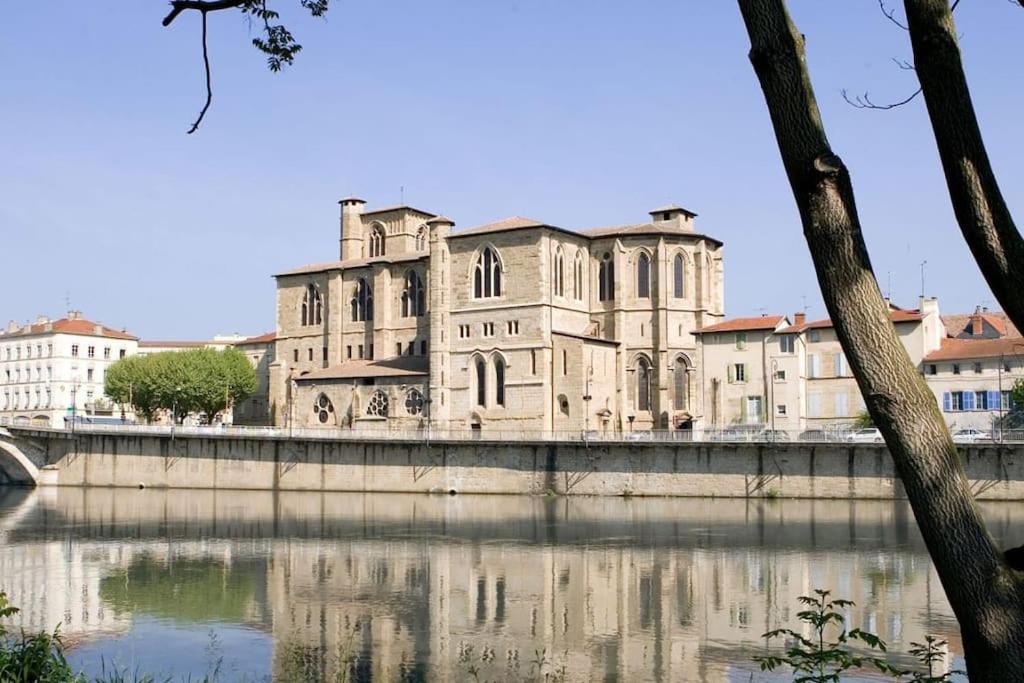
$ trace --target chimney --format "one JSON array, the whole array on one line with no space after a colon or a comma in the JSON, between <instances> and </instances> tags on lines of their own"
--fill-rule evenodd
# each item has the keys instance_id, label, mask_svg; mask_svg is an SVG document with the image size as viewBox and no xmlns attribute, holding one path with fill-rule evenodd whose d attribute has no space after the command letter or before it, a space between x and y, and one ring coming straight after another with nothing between
<instances>
[{"instance_id":1,"label":"chimney","mask_svg":"<svg viewBox=\"0 0 1024 683\"><path fill-rule=\"evenodd\" d=\"M82 315L81 310L70 310L67 316L68 320L77 320L81 319Z\"/></svg>"},{"instance_id":2,"label":"chimney","mask_svg":"<svg viewBox=\"0 0 1024 683\"><path fill-rule=\"evenodd\" d=\"M649 213L653 223L667 223L671 227L689 231L694 230L694 218L698 215L676 204L672 204L650 211Z\"/></svg>"},{"instance_id":3,"label":"chimney","mask_svg":"<svg viewBox=\"0 0 1024 683\"><path fill-rule=\"evenodd\" d=\"M341 208L340 225L340 239L339 260L358 258L362 253L362 244L363 236L361 216L366 202L360 198L350 196L338 201Z\"/></svg>"},{"instance_id":4,"label":"chimney","mask_svg":"<svg viewBox=\"0 0 1024 683\"><path fill-rule=\"evenodd\" d=\"M982 336L984 333L984 322L982 316L982 310L980 306L977 306L971 320L971 332L972 336Z\"/></svg>"},{"instance_id":5,"label":"chimney","mask_svg":"<svg viewBox=\"0 0 1024 683\"><path fill-rule=\"evenodd\" d=\"M14 320L10 320L7 329L7 333L13 333L17 332L20 328L19 324Z\"/></svg>"},{"instance_id":6,"label":"chimney","mask_svg":"<svg viewBox=\"0 0 1024 683\"><path fill-rule=\"evenodd\" d=\"M36 321L35 325L44 325L49 322L49 318L47 316L43 315L38 315Z\"/></svg>"},{"instance_id":7,"label":"chimney","mask_svg":"<svg viewBox=\"0 0 1024 683\"><path fill-rule=\"evenodd\" d=\"M794 324L798 326L803 326L806 322L806 312L799 312L794 314Z\"/></svg>"}]
</instances>

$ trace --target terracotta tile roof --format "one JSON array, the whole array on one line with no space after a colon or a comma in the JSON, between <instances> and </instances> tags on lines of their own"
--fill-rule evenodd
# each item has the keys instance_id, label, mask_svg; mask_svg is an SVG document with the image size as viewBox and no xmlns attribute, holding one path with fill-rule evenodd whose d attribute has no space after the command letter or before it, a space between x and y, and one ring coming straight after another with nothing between
<instances>
[{"instance_id":1,"label":"terracotta tile roof","mask_svg":"<svg viewBox=\"0 0 1024 683\"><path fill-rule=\"evenodd\" d=\"M70 319L64 318L44 323L36 323L24 326L15 331L9 331L0 332L0 340L6 340L10 338L58 333L119 339L126 340L135 340L139 338L122 330L118 330L81 318Z\"/></svg>"},{"instance_id":2,"label":"terracotta tile roof","mask_svg":"<svg viewBox=\"0 0 1024 683\"><path fill-rule=\"evenodd\" d=\"M997 357L1001 355L1016 356L1024 356L1024 342L1019 338L1011 338L1007 337L994 339L955 339L947 338L942 340L940 348L927 355L924 360L928 362L946 360L954 360Z\"/></svg>"},{"instance_id":3,"label":"terracotta tile roof","mask_svg":"<svg viewBox=\"0 0 1024 683\"><path fill-rule=\"evenodd\" d=\"M145 341L140 341L138 345L141 348L201 348L206 346L212 342L205 341L175 341L147 340Z\"/></svg>"},{"instance_id":4,"label":"terracotta tile roof","mask_svg":"<svg viewBox=\"0 0 1024 683\"><path fill-rule=\"evenodd\" d=\"M789 334L800 333L812 329L826 329L834 327L830 319L822 319L820 320L808 322L802 325L792 325L783 329L778 330L778 334ZM922 320L922 316L919 311L903 309L893 307L890 311L890 319L893 323L914 322Z\"/></svg>"},{"instance_id":5,"label":"terracotta tile roof","mask_svg":"<svg viewBox=\"0 0 1024 683\"><path fill-rule=\"evenodd\" d=\"M508 231L545 227L554 227L529 218L518 216L513 216L494 222L451 233L451 237L458 237Z\"/></svg>"},{"instance_id":6,"label":"terracotta tile roof","mask_svg":"<svg viewBox=\"0 0 1024 683\"><path fill-rule=\"evenodd\" d=\"M274 277L278 277L356 268L379 263L389 264L394 263L403 263L417 261L428 257L426 253L408 253L410 254L388 255L363 259L349 259L338 261L310 264L275 274Z\"/></svg>"},{"instance_id":7,"label":"terracotta tile roof","mask_svg":"<svg viewBox=\"0 0 1024 683\"><path fill-rule=\"evenodd\" d=\"M369 377L425 376L428 372L429 360L424 356L404 356L378 360L349 360L337 365L308 372L294 377L298 381L306 381L332 379L351 379Z\"/></svg>"},{"instance_id":8,"label":"terracotta tile roof","mask_svg":"<svg viewBox=\"0 0 1024 683\"><path fill-rule=\"evenodd\" d=\"M767 315L754 317L736 318L724 321L701 329L694 332L694 334L701 334L715 332L774 330L779 324L785 320L785 316L779 315Z\"/></svg>"},{"instance_id":9,"label":"terracotta tile roof","mask_svg":"<svg viewBox=\"0 0 1024 683\"><path fill-rule=\"evenodd\" d=\"M1022 335L1005 313L998 311L986 311L980 315L984 321L993 327L996 331L1005 336L1018 338ZM970 328L975 313L963 313L961 314L943 314L941 318L949 336L956 337L962 334L971 334Z\"/></svg>"},{"instance_id":10,"label":"terracotta tile roof","mask_svg":"<svg viewBox=\"0 0 1024 683\"><path fill-rule=\"evenodd\" d=\"M248 337L235 345L258 344L272 342L276 340L276 332L269 332L264 334L250 337Z\"/></svg>"}]
</instances>

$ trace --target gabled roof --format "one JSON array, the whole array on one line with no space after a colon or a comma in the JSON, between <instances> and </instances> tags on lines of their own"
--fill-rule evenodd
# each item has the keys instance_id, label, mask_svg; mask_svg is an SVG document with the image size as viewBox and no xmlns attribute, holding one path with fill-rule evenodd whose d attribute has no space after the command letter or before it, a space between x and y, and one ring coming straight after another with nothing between
<instances>
[{"instance_id":1,"label":"gabled roof","mask_svg":"<svg viewBox=\"0 0 1024 683\"><path fill-rule=\"evenodd\" d=\"M394 255L386 255L370 258L363 258L310 264L276 274L272 277L280 277L306 274L336 270L357 268L379 263L387 264L412 262L427 258L428 254L419 252Z\"/></svg>"},{"instance_id":2,"label":"gabled roof","mask_svg":"<svg viewBox=\"0 0 1024 683\"><path fill-rule=\"evenodd\" d=\"M802 325L792 325L778 331L781 334L794 334L813 329L828 329L833 327L833 322L829 319L823 319L809 322ZM916 322L923 319L919 311L903 309L892 307L890 311L890 319L893 323Z\"/></svg>"},{"instance_id":3,"label":"gabled roof","mask_svg":"<svg viewBox=\"0 0 1024 683\"><path fill-rule=\"evenodd\" d=\"M999 334L1008 337L1022 337L1020 332L1004 312L1000 311L987 311L980 314L982 321L989 325ZM977 313L963 313L961 314L945 314L941 316L942 321L946 328L948 336L957 337L961 335L972 335L972 321Z\"/></svg>"},{"instance_id":4,"label":"gabled roof","mask_svg":"<svg viewBox=\"0 0 1024 683\"><path fill-rule=\"evenodd\" d=\"M948 360L962 360L980 358L989 358L1003 356L1024 356L1024 343L1018 338L972 339L958 339L946 338L941 341L941 347L924 357L924 361L929 362Z\"/></svg>"},{"instance_id":5,"label":"gabled roof","mask_svg":"<svg viewBox=\"0 0 1024 683\"><path fill-rule=\"evenodd\" d=\"M122 330L118 330L81 318L68 319L64 318L57 320L26 325L14 331L9 331L0 332L0 341L8 341L14 338L29 336L37 336L57 333L128 340L135 340L139 338Z\"/></svg>"},{"instance_id":6,"label":"gabled roof","mask_svg":"<svg viewBox=\"0 0 1024 683\"><path fill-rule=\"evenodd\" d=\"M428 373L429 361L426 356L404 356L378 360L347 360L340 364L312 371L296 376L294 380L301 381L336 379L353 379L371 377L423 376Z\"/></svg>"},{"instance_id":7,"label":"gabled roof","mask_svg":"<svg viewBox=\"0 0 1024 683\"><path fill-rule=\"evenodd\" d=\"M728 332L774 330L782 322L786 320L785 316L779 315L763 315L765 316L737 318L726 320L716 324L694 331L694 334L700 334L716 332Z\"/></svg>"},{"instance_id":8,"label":"gabled roof","mask_svg":"<svg viewBox=\"0 0 1024 683\"><path fill-rule=\"evenodd\" d=\"M513 216L501 220L455 232L450 235L450 237L458 237L508 231L546 227L553 227L541 222L528 218L520 216Z\"/></svg>"},{"instance_id":9,"label":"gabled roof","mask_svg":"<svg viewBox=\"0 0 1024 683\"><path fill-rule=\"evenodd\" d=\"M272 342L276 340L276 332L269 332L264 334L255 336L249 337L237 343L236 345L259 344Z\"/></svg>"}]
</instances>

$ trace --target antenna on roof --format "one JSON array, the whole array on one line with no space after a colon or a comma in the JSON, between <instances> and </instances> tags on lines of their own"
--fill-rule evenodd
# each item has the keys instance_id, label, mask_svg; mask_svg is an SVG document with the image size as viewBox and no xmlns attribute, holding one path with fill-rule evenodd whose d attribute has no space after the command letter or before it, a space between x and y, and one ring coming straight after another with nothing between
<instances>
[{"instance_id":1,"label":"antenna on roof","mask_svg":"<svg viewBox=\"0 0 1024 683\"><path fill-rule=\"evenodd\" d=\"M70 313L71 309L71 305L70 292L66 290L65 297L65 308L67 313Z\"/></svg>"},{"instance_id":2,"label":"antenna on roof","mask_svg":"<svg viewBox=\"0 0 1024 683\"><path fill-rule=\"evenodd\" d=\"M892 275L890 269L887 273L887 287L886 298L892 301Z\"/></svg>"},{"instance_id":3,"label":"antenna on roof","mask_svg":"<svg viewBox=\"0 0 1024 683\"><path fill-rule=\"evenodd\" d=\"M925 267L927 263L927 260L923 260L920 265L921 271L921 293L920 295L923 299L925 295Z\"/></svg>"},{"instance_id":4,"label":"antenna on roof","mask_svg":"<svg viewBox=\"0 0 1024 683\"><path fill-rule=\"evenodd\" d=\"M805 314L806 313L808 309L806 295L801 295L802 303L802 310Z\"/></svg>"},{"instance_id":5,"label":"antenna on roof","mask_svg":"<svg viewBox=\"0 0 1024 683\"><path fill-rule=\"evenodd\" d=\"M400 205L404 205L405 204L404 199L404 186L400 186Z\"/></svg>"}]
</instances>

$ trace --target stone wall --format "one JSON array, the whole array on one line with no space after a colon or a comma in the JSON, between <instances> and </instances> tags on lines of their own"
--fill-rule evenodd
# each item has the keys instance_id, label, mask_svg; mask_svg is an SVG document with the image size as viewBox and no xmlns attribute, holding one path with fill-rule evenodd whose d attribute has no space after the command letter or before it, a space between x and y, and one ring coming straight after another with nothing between
<instances>
[{"instance_id":1,"label":"stone wall","mask_svg":"<svg viewBox=\"0 0 1024 683\"><path fill-rule=\"evenodd\" d=\"M502 443L389 440L368 437L360 441L295 440L282 437L245 438L209 436L130 436L94 433L77 435L16 429L15 439L29 439L45 451L46 470L58 485L336 491L604 495L850 498L900 498L903 494L884 446L831 444L701 444L623 443L594 445L535 442ZM990 500L1024 500L1024 446L962 446L961 457L977 497Z\"/></svg>"}]
</instances>

